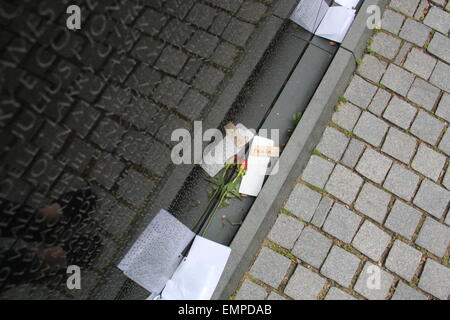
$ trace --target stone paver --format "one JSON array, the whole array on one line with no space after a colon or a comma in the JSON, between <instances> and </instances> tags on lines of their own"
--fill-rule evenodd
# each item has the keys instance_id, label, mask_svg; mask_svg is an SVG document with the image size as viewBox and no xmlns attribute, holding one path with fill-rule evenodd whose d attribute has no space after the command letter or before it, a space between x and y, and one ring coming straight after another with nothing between
<instances>
[{"instance_id":1,"label":"stone paver","mask_svg":"<svg viewBox=\"0 0 450 320\"><path fill-rule=\"evenodd\" d=\"M414 14L416 10L420 0L392 0L390 4L389 5L393 8L408 16L412 17Z\"/></svg>"},{"instance_id":2,"label":"stone paver","mask_svg":"<svg viewBox=\"0 0 450 320\"><path fill-rule=\"evenodd\" d=\"M355 290L362 295L370 300L384 300L387 296L395 278L390 274L383 270L378 266L371 263L367 262L364 267L355 285ZM379 275L379 282L371 279L375 274Z\"/></svg>"},{"instance_id":3,"label":"stone paver","mask_svg":"<svg viewBox=\"0 0 450 320\"><path fill-rule=\"evenodd\" d=\"M348 102L341 106L338 111L333 114L333 122L337 124L339 126L349 131L352 131L358 120L362 110L351 103Z\"/></svg>"},{"instance_id":4,"label":"stone paver","mask_svg":"<svg viewBox=\"0 0 450 320\"><path fill-rule=\"evenodd\" d=\"M360 187L363 182L362 178L348 169L341 165L337 165L334 170L329 179L325 187L325 190L339 199L348 204L351 204L355 200Z\"/></svg>"},{"instance_id":5,"label":"stone paver","mask_svg":"<svg viewBox=\"0 0 450 320\"><path fill-rule=\"evenodd\" d=\"M341 300L369 299L374 300L428 300L432 298L448 300L450 292L450 273L447 260L450 241L450 169L448 165L450 153L450 112L449 17L450 2L445 0L425 0L391 0L383 15L382 28L368 43L368 51L361 59L356 72L343 95L348 101L339 105L332 115L332 123L325 131L301 176L300 184L296 185L286 204L290 211L300 217L304 224L284 218L285 222L298 227L289 228L278 220L269 235L269 239L279 238L273 242L282 243L286 238L285 247L300 264L287 281L287 286L282 293L278 287L270 295L281 299L280 293L296 299L310 299ZM301 185L303 181L314 186L315 191ZM327 292L325 282L332 284Z\"/></svg>"},{"instance_id":6,"label":"stone paver","mask_svg":"<svg viewBox=\"0 0 450 320\"><path fill-rule=\"evenodd\" d=\"M415 76L411 73L391 63L388 68L381 81L382 84L404 97L406 96L414 80Z\"/></svg>"},{"instance_id":7,"label":"stone paver","mask_svg":"<svg viewBox=\"0 0 450 320\"><path fill-rule=\"evenodd\" d=\"M378 222L382 223L386 215L388 208L389 203L391 199L391 195L383 190L376 187L369 183L365 183L361 191L355 204L355 208L359 211Z\"/></svg>"},{"instance_id":8,"label":"stone paver","mask_svg":"<svg viewBox=\"0 0 450 320\"><path fill-rule=\"evenodd\" d=\"M318 144L317 149L319 152L331 159L338 161L342 156L349 142L349 138L345 135L336 129L328 126L323 135L320 143Z\"/></svg>"},{"instance_id":9,"label":"stone paver","mask_svg":"<svg viewBox=\"0 0 450 320\"><path fill-rule=\"evenodd\" d=\"M322 188L324 187L334 167L333 163L322 158L317 156L312 156L307 165L303 173L302 178L305 181L317 187Z\"/></svg>"},{"instance_id":10,"label":"stone paver","mask_svg":"<svg viewBox=\"0 0 450 320\"><path fill-rule=\"evenodd\" d=\"M383 89L379 88L368 108L369 111L378 116L381 116L388 104L391 98L391 94L387 91Z\"/></svg>"},{"instance_id":11,"label":"stone paver","mask_svg":"<svg viewBox=\"0 0 450 320\"><path fill-rule=\"evenodd\" d=\"M358 69L358 72L364 77L374 82L379 82L384 73L387 66L386 62L382 61L375 57L371 55L365 55L363 58L361 63Z\"/></svg>"},{"instance_id":12,"label":"stone paver","mask_svg":"<svg viewBox=\"0 0 450 320\"><path fill-rule=\"evenodd\" d=\"M448 63L450 62L450 52L449 54L450 46L450 39L447 37L439 33L435 33L427 49L429 52L442 59ZM446 13L447 16L450 17L450 14Z\"/></svg>"},{"instance_id":13,"label":"stone paver","mask_svg":"<svg viewBox=\"0 0 450 320\"><path fill-rule=\"evenodd\" d=\"M296 269L293 275L289 281L285 289L285 293L289 296L297 300L311 300L316 299L326 282L326 280L317 274L310 270L304 267L299 265Z\"/></svg>"},{"instance_id":14,"label":"stone paver","mask_svg":"<svg viewBox=\"0 0 450 320\"><path fill-rule=\"evenodd\" d=\"M414 48L408 55L405 63L404 68L408 70L425 79L428 79L431 75L434 68L438 60L418 49Z\"/></svg>"},{"instance_id":15,"label":"stone paver","mask_svg":"<svg viewBox=\"0 0 450 320\"><path fill-rule=\"evenodd\" d=\"M430 214L440 219L444 214L450 199L450 192L446 190L438 185L428 180L424 180L421 185L418 192L414 199L414 204L426 211Z\"/></svg>"},{"instance_id":16,"label":"stone paver","mask_svg":"<svg viewBox=\"0 0 450 320\"><path fill-rule=\"evenodd\" d=\"M398 128L391 127L388 133L384 143L382 147L382 151L402 162L408 164L413 156L416 149L417 141L415 138L397 129Z\"/></svg>"},{"instance_id":17,"label":"stone paver","mask_svg":"<svg viewBox=\"0 0 450 320\"><path fill-rule=\"evenodd\" d=\"M349 286L355 274L361 260L356 256L352 254L337 246L333 246L325 262L320 271L325 276L335 281L341 285L345 287Z\"/></svg>"},{"instance_id":18,"label":"stone paver","mask_svg":"<svg viewBox=\"0 0 450 320\"><path fill-rule=\"evenodd\" d=\"M394 272L406 280L411 281L419 265L420 261L422 255L421 252L408 245L400 240L396 240L393 246L390 251L385 263L386 267L390 270Z\"/></svg>"},{"instance_id":19,"label":"stone paver","mask_svg":"<svg viewBox=\"0 0 450 320\"><path fill-rule=\"evenodd\" d=\"M419 172L423 174L436 182L440 176L443 169L446 161L446 157L423 144L422 143L419 147L417 152L412 163L412 167Z\"/></svg>"},{"instance_id":20,"label":"stone paver","mask_svg":"<svg viewBox=\"0 0 450 320\"><path fill-rule=\"evenodd\" d=\"M436 111L436 115L440 117L445 119L446 121L450 122L450 94L446 93L444 93L439 103L438 107Z\"/></svg>"},{"instance_id":21,"label":"stone paver","mask_svg":"<svg viewBox=\"0 0 450 320\"><path fill-rule=\"evenodd\" d=\"M315 212L312 221L311 219L311 223L317 227L321 228L333 204L333 200L327 197L322 197L322 198Z\"/></svg>"},{"instance_id":22,"label":"stone paver","mask_svg":"<svg viewBox=\"0 0 450 320\"><path fill-rule=\"evenodd\" d=\"M353 246L364 254L370 258L375 261L379 261L381 258L383 253L386 249L391 239L391 237L385 232L376 226L372 223L366 220L361 227L354 238L352 242Z\"/></svg>"},{"instance_id":23,"label":"stone paver","mask_svg":"<svg viewBox=\"0 0 450 320\"><path fill-rule=\"evenodd\" d=\"M381 184L389 170L392 164L392 160L381 154L382 153L377 152L370 148L367 148L363 154L356 167L356 171L376 183Z\"/></svg>"},{"instance_id":24,"label":"stone paver","mask_svg":"<svg viewBox=\"0 0 450 320\"><path fill-rule=\"evenodd\" d=\"M422 216L421 212L400 200L396 200L393 206L385 223L385 226L395 232L411 240L413 236Z\"/></svg>"},{"instance_id":25,"label":"stone paver","mask_svg":"<svg viewBox=\"0 0 450 320\"><path fill-rule=\"evenodd\" d=\"M384 11L382 22L382 29L383 29L392 33L397 34L400 30L405 18L404 16L392 10L388 9Z\"/></svg>"},{"instance_id":26,"label":"stone paver","mask_svg":"<svg viewBox=\"0 0 450 320\"><path fill-rule=\"evenodd\" d=\"M416 243L420 246L428 250L439 257L444 256L450 243L450 228L440 223L429 217L427 217L419 233Z\"/></svg>"},{"instance_id":27,"label":"stone paver","mask_svg":"<svg viewBox=\"0 0 450 320\"><path fill-rule=\"evenodd\" d=\"M447 130L438 146L440 150L447 154L448 155L450 155L450 130Z\"/></svg>"},{"instance_id":28,"label":"stone paver","mask_svg":"<svg viewBox=\"0 0 450 320\"><path fill-rule=\"evenodd\" d=\"M292 251L293 254L305 262L316 268L320 268L320 267L327 255L332 245L332 241L320 233L309 227L306 227L302 232Z\"/></svg>"},{"instance_id":29,"label":"stone paver","mask_svg":"<svg viewBox=\"0 0 450 320\"><path fill-rule=\"evenodd\" d=\"M427 113L423 111L419 111L419 112L411 127L411 132L419 138L433 145L437 143L439 137L444 127L444 123L436 118Z\"/></svg>"},{"instance_id":30,"label":"stone paver","mask_svg":"<svg viewBox=\"0 0 450 320\"><path fill-rule=\"evenodd\" d=\"M440 90L436 87L432 85L420 78L416 78L408 94L408 99L427 110L430 111L433 109L440 95Z\"/></svg>"},{"instance_id":31,"label":"stone paver","mask_svg":"<svg viewBox=\"0 0 450 320\"><path fill-rule=\"evenodd\" d=\"M368 112L363 112L354 130L353 129L354 134L376 147L380 145L383 139L388 128L388 125L382 120L376 117Z\"/></svg>"},{"instance_id":32,"label":"stone paver","mask_svg":"<svg viewBox=\"0 0 450 320\"><path fill-rule=\"evenodd\" d=\"M275 288L279 286L285 275L291 263L289 259L274 251L268 248L264 247L261 251L258 257L249 272L252 276Z\"/></svg>"},{"instance_id":33,"label":"stone paver","mask_svg":"<svg viewBox=\"0 0 450 320\"><path fill-rule=\"evenodd\" d=\"M370 47L371 50L390 60L392 60L397 54L401 44L401 40L386 33L380 32L373 37L373 41Z\"/></svg>"},{"instance_id":34,"label":"stone paver","mask_svg":"<svg viewBox=\"0 0 450 320\"><path fill-rule=\"evenodd\" d=\"M277 219L268 236L269 240L273 241L282 247L288 249L292 249L296 241L300 235L304 226L304 224L292 217L288 216L284 214L280 214Z\"/></svg>"},{"instance_id":35,"label":"stone paver","mask_svg":"<svg viewBox=\"0 0 450 320\"><path fill-rule=\"evenodd\" d=\"M423 47L429 36L431 32L431 29L423 24L412 19L407 19L403 25L401 30L399 36L404 39L415 44L420 47Z\"/></svg>"},{"instance_id":36,"label":"stone paver","mask_svg":"<svg viewBox=\"0 0 450 320\"><path fill-rule=\"evenodd\" d=\"M350 243L356 233L362 218L355 214L341 205L337 203L335 203L328 216L323 227L324 231L332 235L340 240L345 242Z\"/></svg>"},{"instance_id":37,"label":"stone paver","mask_svg":"<svg viewBox=\"0 0 450 320\"><path fill-rule=\"evenodd\" d=\"M313 190L302 184L296 186L294 190L291 194L285 206L285 208L298 217L304 220L309 222L313 216L315 211L317 208L321 199L321 194Z\"/></svg>"},{"instance_id":38,"label":"stone paver","mask_svg":"<svg viewBox=\"0 0 450 320\"><path fill-rule=\"evenodd\" d=\"M249 280L245 280L242 284L235 297L236 300L264 300L267 295L267 291L264 288Z\"/></svg>"},{"instance_id":39,"label":"stone paver","mask_svg":"<svg viewBox=\"0 0 450 320\"><path fill-rule=\"evenodd\" d=\"M428 259L425 264L418 286L425 291L433 295L438 298L443 300L447 300L449 296L450 292L450 269L434 261L435 260Z\"/></svg>"},{"instance_id":40,"label":"stone paver","mask_svg":"<svg viewBox=\"0 0 450 320\"><path fill-rule=\"evenodd\" d=\"M429 11L425 19L424 20L424 24L425 24L434 29L442 33L443 34L448 34L450 27L450 14L440 8L433 6Z\"/></svg>"},{"instance_id":41,"label":"stone paver","mask_svg":"<svg viewBox=\"0 0 450 320\"><path fill-rule=\"evenodd\" d=\"M428 300L428 297L421 292L416 289L414 289L402 281L400 281L391 299L392 300L411 300L415 301L420 300Z\"/></svg>"},{"instance_id":42,"label":"stone paver","mask_svg":"<svg viewBox=\"0 0 450 320\"><path fill-rule=\"evenodd\" d=\"M345 166L352 168L354 168L358 162L360 157L363 152L365 147L364 143L359 140L355 139L351 139L351 140L347 148L341 161Z\"/></svg>"},{"instance_id":43,"label":"stone paver","mask_svg":"<svg viewBox=\"0 0 450 320\"><path fill-rule=\"evenodd\" d=\"M356 298L345 292L335 287L332 287L328 292L325 298L325 300L335 300L339 301L348 300L356 300Z\"/></svg>"},{"instance_id":44,"label":"stone paver","mask_svg":"<svg viewBox=\"0 0 450 320\"><path fill-rule=\"evenodd\" d=\"M271 292L267 298L267 300L287 300L286 298L274 292Z\"/></svg>"},{"instance_id":45,"label":"stone paver","mask_svg":"<svg viewBox=\"0 0 450 320\"><path fill-rule=\"evenodd\" d=\"M377 88L373 85L359 76L355 76L351 82L344 95L344 97L354 104L358 106L366 109L376 92Z\"/></svg>"},{"instance_id":46,"label":"stone paver","mask_svg":"<svg viewBox=\"0 0 450 320\"><path fill-rule=\"evenodd\" d=\"M440 61L439 60L434 70L430 79L430 82L434 85L447 92L448 93L450 93L450 66L447 64Z\"/></svg>"},{"instance_id":47,"label":"stone paver","mask_svg":"<svg viewBox=\"0 0 450 320\"><path fill-rule=\"evenodd\" d=\"M419 176L402 166L398 164L394 164L391 169L383 185L384 188L398 196L406 200L411 200L413 196L419 182Z\"/></svg>"},{"instance_id":48,"label":"stone paver","mask_svg":"<svg viewBox=\"0 0 450 320\"><path fill-rule=\"evenodd\" d=\"M406 102L396 97L394 97L389 104L384 113L383 117L393 123L404 129L408 129L416 114L417 110L412 106Z\"/></svg>"}]
</instances>

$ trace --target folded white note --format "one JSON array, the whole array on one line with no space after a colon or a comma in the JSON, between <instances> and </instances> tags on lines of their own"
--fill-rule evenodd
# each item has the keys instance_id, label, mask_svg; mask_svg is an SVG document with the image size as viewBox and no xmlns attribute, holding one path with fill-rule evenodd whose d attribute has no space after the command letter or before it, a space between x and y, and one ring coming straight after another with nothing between
<instances>
[{"instance_id":1,"label":"folded white note","mask_svg":"<svg viewBox=\"0 0 450 320\"><path fill-rule=\"evenodd\" d=\"M255 155L255 150L259 147L274 147L274 141L260 136L254 136L250 149L250 153L247 162L247 171L242 179L239 191L239 193L251 196L258 196L259 192L261 191L262 187L270 160L270 156L259 156Z\"/></svg>"},{"instance_id":2,"label":"folded white note","mask_svg":"<svg viewBox=\"0 0 450 320\"><path fill-rule=\"evenodd\" d=\"M237 124L234 130L228 131L224 139L211 145L206 148L201 166L212 178L214 176L224 168L226 162L241 151L249 141L253 138L254 133L241 124Z\"/></svg>"},{"instance_id":3,"label":"folded white note","mask_svg":"<svg viewBox=\"0 0 450 320\"><path fill-rule=\"evenodd\" d=\"M291 16L291 20L298 24L310 32L316 34L316 35L339 43L343 41L354 19L356 10L349 8L356 0L341 1L344 6L337 6L329 7L327 3L323 0L302 0L296 8Z\"/></svg>"},{"instance_id":4,"label":"folded white note","mask_svg":"<svg viewBox=\"0 0 450 320\"><path fill-rule=\"evenodd\" d=\"M168 281L172 276L182 259L182 252L193 239L195 235L193 232L165 210L161 210L154 218L122 260L118 266L128 277L149 291L158 294L162 291Z\"/></svg>"},{"instance_id":5,"label":"folded white note","mask_svg":"<svg viewBox=\"0 0 450 320\"><path fill-rule=\"evenodd\" d=\"M336 42L341 43L348 31L354 19L355 15L355 10L344 7L330 7L323 19L319 27L316 32L316 35Z\"/></svg>"},{"instance_id":6,"label":"folded white note","mask_svg":"<svg viewBox=\"0 0 450 320\"><path fill-rule=\"evenodd\" d=\"M187 256L181 263L171 278L167 283L160 297L163 300L209 300L212 296L222 274L229 257L231 250L230 248L214 242L197 235Z\"/></svg>"},{"instance_id":7,"label":"folded white note","mask_svg":"<svg viewBox=\"0 0 450 320\"><path fill-rule=\"evenodd\" d=\"M359 2L359 0L335 0L335 2L342 6L343 6L350 9L356 8Z\"/></svg>"}]
</instances>

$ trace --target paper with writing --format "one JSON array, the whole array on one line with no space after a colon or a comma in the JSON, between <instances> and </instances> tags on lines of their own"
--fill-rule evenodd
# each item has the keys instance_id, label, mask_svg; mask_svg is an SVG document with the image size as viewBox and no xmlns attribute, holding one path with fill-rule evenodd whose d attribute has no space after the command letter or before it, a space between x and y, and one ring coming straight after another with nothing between
<instances>
[{"instance_id":1,"label":"paper with writing","mask_svg":"<svg viewBox=\"0 0 450 320\"><path fill-rule=\"evenodd\" d=\"M338 1L344 6L335 6L329 7L324 0L301 0L291 16L291 20L297 23L308 31L313 33L318 36L336 42L341 43L345 37L355 17L355 10L351 8L359 2L356 0L344 0Z\"/></svg>"},{"instance_id":2,"label":"paper with writing","mask_svg":"<svg viewBox=\"0 0 450 320\"><path fill-rule=\"evenodd\" d=\"M118 266L128 277L152 293L160 293L178 266L182 258L182 252L192 240L195 235L193 232L165 210L161 210L154 218L128 252Z\"/></svg>"},{"instance_id":3,"label":"paper with writing","mask_svg":"<svg viewBox=\"0 0 450 320\"><path fill-rule=\"evenodd\" d=\"M250 154L251 156L262 157L279 157L280 150L279 147L259 146L257 146L251 150Z\"/></svg>"},{"instance_id":4,"label":"paper with writing","mask_svg":"<svg viewBox=\"0 0 450 320\"><path fill-rule=\"evenodd\" d=\"M293 21L301 26L309 32L314 33L317 29L321 21L325 15L329 7L325 0L302 0L295 9L290 18Z\"/></svg>"},{"instance_id":5,"label":"paper with writing","mask_svg":"<svg viewBox=\"0 0 450 320\"><path fill-rule=\"evenodd\" d=\"M262 147L274 147L274 141L260 136L254 136L250 149L250 154L247 161L248 169L245 175L243 176L240 187L239 192L243 194L256 197L259 193L262 187L270 160L270 157L266 156L255 156L255 149Z\"/></svg>"}]
</instances>

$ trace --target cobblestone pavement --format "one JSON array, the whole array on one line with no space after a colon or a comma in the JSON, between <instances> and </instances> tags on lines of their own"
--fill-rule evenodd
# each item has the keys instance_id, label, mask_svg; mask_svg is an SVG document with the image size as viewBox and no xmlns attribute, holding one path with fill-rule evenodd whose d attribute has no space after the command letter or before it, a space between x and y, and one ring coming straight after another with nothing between
<instances>
[{"instance_id":1,"label":"cobblestone pavement","mask_svg":"<svg viewBox=\"0 0 450 320\"><path fill-rule=\"evenodd\" d=\"M436 299L448 299L450 292L449 248L450 236L450 170L449 166L450 144L450 40L448 36L450 25L450 1L391 0L383 16L382 29L374 34L354 76L345 93L345 102L338 107L314 152L273 226L253 264L244 277L235 295L235 299Z\"/></svg>"},{"instance_id":2,"label":"cobblestone pavement","mask_svg":"<svg viewBox=\"0 0 450 320\"><path fill-rule=\"evenodd\" d=\"M232 74L240 57L246 51L246 45L276 0L259 1L245 0L161 0L141 1L137 0L21 1L0 0L0 106L0 197L38 208L63 193L90 184L99 197L97 214L105 249L89 271L83 272L82 290L78 292L36 291L40 298L48 294L54 298L114 298L126 278L114 266L123 255L123 248L128 244L131 230L138 220L148 212L148 207L173 170L170 159L170 135L175 128L191 128L193 120L204 118ZM69 4L81 5L82 24L79 32L66 29L66 9ZM33 292L26 286L18 296L27 297Z\"/></svg>"}]
</instances>

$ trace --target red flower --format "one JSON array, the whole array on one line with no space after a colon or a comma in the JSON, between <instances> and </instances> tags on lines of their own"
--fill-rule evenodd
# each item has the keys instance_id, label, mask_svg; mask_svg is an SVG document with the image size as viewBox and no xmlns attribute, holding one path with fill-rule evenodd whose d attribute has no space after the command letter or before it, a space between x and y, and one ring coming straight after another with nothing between
<instances>
[{"instance_id":1,"label":"red flower","mask_svg":"<svg viewBox=\"0 0 450 320\"><path fill-rule=\"evenodd\" d=\"M246 172L248 169L248 164L247 160L243 160L240 162L240 166L243 167L243 168Z\"/></svg>"}]
</instances>

